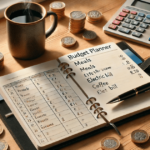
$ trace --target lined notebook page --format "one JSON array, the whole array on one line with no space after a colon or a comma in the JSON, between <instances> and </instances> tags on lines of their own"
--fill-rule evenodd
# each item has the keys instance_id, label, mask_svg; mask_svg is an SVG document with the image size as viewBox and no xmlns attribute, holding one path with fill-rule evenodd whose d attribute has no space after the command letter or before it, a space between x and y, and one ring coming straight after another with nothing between
<instances>
[{"instance_id":1,"label":"lined notebook page","mask_svg":"<svg viewBox=\"0 0 150 150\"><path fill-rule=\"evenodd\" d=\"M84 101L86 101L85 97L79 92L81 99L78 95L74 90L76 88L75 84L73 89L64 77L58 68L58 61L53 61L31 67L26 69L0 78L2 93L5 100L21 124L36 147L38 146L42 147L63 139L91 128L97 126L101 123L105 123L102 119L99 121L94 117L93 113L89 110ZM73 85L74 83L69 82Z\"/></svg>"},{"instance_id":2,"label":"lined notebook page","mask_svg":"<svg viewBox=\"0 0 150 150\"><path fill-rule=\"evenodd\" d=\"M143 109L149 106L149 99L142 100L140 104L139 102L132 106L129 102L124 108L122 104L120 108L118 104L105 104L109 101L123 93L133 89L149 82L150 80L149 76L142 70L114 43L110 43L101 45L83 50L63 56L59 58L61 62L67 62L76 74L75 79L89 96L90 97L96 97L98 102L100 102L101 106L108 112L107 118L110 119L118 117L129 114L138 110Z\"/></svg>"}]
</instances>

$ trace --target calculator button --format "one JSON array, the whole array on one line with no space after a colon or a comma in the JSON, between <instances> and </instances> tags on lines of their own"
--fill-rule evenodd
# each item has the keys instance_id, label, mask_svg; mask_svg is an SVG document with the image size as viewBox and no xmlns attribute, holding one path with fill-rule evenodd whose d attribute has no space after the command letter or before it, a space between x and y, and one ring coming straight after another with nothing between
<instances>
[{"instance_id":1,"label":"calculator button","mask_svg":"<svg viewBox=\"0 0 150 150\"><path fill-rule=\"evenodd\" d=\"M125 19L125 21L126 23L130 23L132 21L129 19Z\"/></svg>"},{"instance_id":2,"label":"calculator button","mask_svg":"<svg viewBox=\"0 0 150 150\"><path fill-rule=\"evenodd\" d=\"M118 25L122 22L115 20L114 19L113 24Z\"/></svg>"},{"instance_id":3,"label":"calculator button","mask_svg":"<svg viewBox=\"0 0 150 150\"><path fill-rule=\"evenodd\" d=\"M140 12L140 13L137 15L141 17L145 17L145 14Z\"/></svg>"},{"instance_id":4,"label":"calculator button","mask_svg":"<svg viewBox=\"0 0 150 150\"><path fill-rule=\"evenodd\" d=\"M150 15L149 13L146 17L146 18L150 19Z\"/></svg>"},{"instance_id":5,"label":"calculator button","mask_svg":"<svg viewBox=\"0 0 150 150\"><path fill-rule=\"evenodd\" d=\"M148 19L144 19L144 21L142 22L149 24L150 24L150 20Z\"/></svg>"},{"instance_id":6,"label":"calculator button","mask_svg":"<svg viewBox=\"0 0 150 150\"><path fill-rule=\"evenodd\" d=\"M130 24L124 23L123 22L122 27L124 27L128 28L128 25Z\"/></svg>"},{"instance_id":7,"label":"calculator button","mask_svg":"<svg viewBox=\"0 0 150 150\"><path fill-rule=\"evenodd\" d=\"M141 37L142 35L142 34L137 32L133 32L132 35L132 36Z\"/></svg>"},{"instance_id":8,"label":"calculator button","mask_svg":"<svg viewBox=\"0 0 150 150\"><path fill-rule=\"evenodd\" d=\"M131 30L129 29L125 29L127 28L120 27L118 31L128 34L129 34Z\"/></svg>"},{"instance_id":9,"label":"calculator button","mask_svg":"<svg viewBox=\"0 0 150 150\"><path fill-rule=\"evenodd\" d=\"M121 10L126 13L129 13L130 11L126 9Z\"/></svg>"},{"instance_id":10,"label":"calculator button","mask_svg":"<svg viewBox=\"0 0 150 150\"><path fill-rule=\"evenodd\" d=\"M118 27L116 25L110 24L108 27L108 28L116 30L115 29Z\"/></svg>"},{"instance_id":11,"label":"calculator button","mask_svg":"<svg viewBox=\"0 0 150 150\"><path fill-rule=\"evenodd\" d=\"M138 13L136 11L132 11L129 13L136 15Z\"/></svg>"},{"instance_id":12,"label":"calculator button","mask_svg":"<svg viewBox=\"0 0 150 150\"><path fill-rule=\"evenodd\" d=\"M138 27L137 26L136 31L143 33L145 30L146 29Z\"/></svg>"},{"instance_id":13,"label":"calculator button","mask_svg":"<svg viewBox=\"0 0 150 150\"><path fill-rule=\"evenodd\" d=\"M129 23L128 28L133 30L135 27L135 26L130 24Z\"/></svg>"},{"instance_id":14,"label":"calculator button","mask_svg":"<svg viewBox=\"0 0 150 150\"><path fill-rule=\"evenodd\" d=\"M125 27L133 30L135 27L135 26L130 24L124 23L123 22L122 27Z\"/></svg>"},{"instance_id":15,"label":"calculator button","mask_svg":"<svg viewBox=\"0 0 150 150\"><path fill-rule=\"evenodd\" d=\"M141 27L146 29L148 26L147 24L143 23L141 23L140 26Z\"/></svg>"},{"instance_id":16,"label":"calculator button","mask_svg":"<svg viewBox=\"0 0 150 150\"><path fill-rule=\"evenodd\" d=\"M128 14L124 12L120 12L119 16L126 17L127 15Z\"/></svg>"},{"instance_id":17,"label":"calculator button","mask_svg":"<svg viewBox=\"0 0 150 150\"><path fill-rule=\"evenodd\" d=\"M122 21L124 18L120 16L117 16L116 19L120 21Z\"/></svg>"},{"instance_id":18,"label":"calculator button","mask_svg":"<svg viewBox=\"0 0 150 150\"><path fill-rule=\"evenodd\" d=\"M142 17L136 16L135 19L137 21L142 21L144 19Z\"/></svg>"},{"instance_id":19,"label":"calculator button","mask_svg":"<svg viewBox=\"0 0 150 150\"><path fill-rule=\"evenodd\" d=\"M134 19L135 17L135 16L131 14L127 17L130 19Z\"/></svg>"},{"instance_id":20,"label":"calculator button","mask_svg":"<svg viewBox=\"0 0 150 150\"><path fill-rule=\"evenodd\" d=\"M138 25L140 23L138 21L132 20L131 23L133 25Z\"/></svg>"}]
</instances>

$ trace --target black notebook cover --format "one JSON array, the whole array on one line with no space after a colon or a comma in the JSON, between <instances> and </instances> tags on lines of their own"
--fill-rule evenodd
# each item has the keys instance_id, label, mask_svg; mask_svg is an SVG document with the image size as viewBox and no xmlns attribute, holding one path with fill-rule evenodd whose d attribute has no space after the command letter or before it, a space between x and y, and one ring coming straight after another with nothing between
<instances>
[{"instance_id":1,"label":"black notebook cover","mask_svg":"<svg viewBox=\"0 0 150 150\"><path fill-rule=\"evenodd\" d=\"M23 129L18 122L14 116L12 116L8 118L5 117L5 113L6 114L11 112L9 108L5 102L6 101L0 101L0 116L2 120L13 137L20 148L22 150L36 150L36 149L32 143ZM108 127L100 128L100 129L89 133L81 136L77 138L71 140L64 143L60 144L48 149L49 150L60 150L62 148L75 143L85 139L88 138L89 138L95 135L112 128L111 126L106 126ZM121 125L128 122L148 114L150 114L150 110L148 110L141 113L128 118L123 120L116 123L114 124L117 126Z\"/></svg>"}]
</instances>

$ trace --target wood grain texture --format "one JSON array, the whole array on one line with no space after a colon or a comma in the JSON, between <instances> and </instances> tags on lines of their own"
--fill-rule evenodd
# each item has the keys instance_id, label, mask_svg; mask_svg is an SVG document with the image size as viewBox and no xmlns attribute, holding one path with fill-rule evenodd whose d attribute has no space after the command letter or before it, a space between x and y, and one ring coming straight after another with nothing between
<instances>
[{"instance_id":1,"label":"wood grain texture","mask_svg":"<svg viewBox=\"0 0 150 150\"><path fill-rule=\"evenodd\" d=\"M107 35L103 31L103 27L106 23L125 1L126 0L68 0L63 0L66 4L66 12L65 10L66 17L58 22L58 26L54 33L49 37L47 38L46 43L46 50L44 54L40 57L34 60L26 61L14 59L11 55L9 51L7 40L6 22L4 18L0 20L0 52L4 53L4 58L5 68L0 72L0 76L4 75L20 70L24 68L44 62L57 58L63 55L71 53L79 50L109 42L114 42L116 43L122 41L122 39ZM122 138L118 136L113 129L109 130L97 135L67 147L66 147L61 150L101 150L100 146L100 142L103 137L110 136L115 137L119 139L121 143L119 150L150 150L150 141L145 144L139 145L131 142L130 135L133 130L138 129L145 129L150 135L150 114L135 120L118 127L122 134ZM74 34L69 33L68 29L69 17L70 11L80 10L86 13L91 10L98 10L102 12L104 16L102 20L98 23L93 25L86 21L85 28L96 32L98 36L97 40L90 41L86 41L82 39L82 34L78 34L72 35ZM135 51L145 59L150 57L150 48L125 40ZM75 38L79 42L73 47L68 49L61 46L60 43L61 38L68 35ZM7 129L2 122L1 122L5 129L5 133L0 138L6 140L10 146L10 150L19 150L19 148L12 137ZM53 0L47 0L41 4L49 11L49 5ZM48 29L52 22L49 17L46 20L46 29ZM21 53L21 48L20 51Z\"/></svg>"}]
</instances>

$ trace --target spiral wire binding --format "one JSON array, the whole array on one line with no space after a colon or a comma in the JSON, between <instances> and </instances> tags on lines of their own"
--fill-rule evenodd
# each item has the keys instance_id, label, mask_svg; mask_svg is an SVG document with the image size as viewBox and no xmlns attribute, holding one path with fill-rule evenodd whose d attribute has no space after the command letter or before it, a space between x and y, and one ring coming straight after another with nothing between
<instances>
[{"instance_id":1,"label":"spiral wire binding","mask_svg":"<svg viewBox=\"0 0 150 150\"><path fill-rule=\"evenodd\" d=\"M103 111L103 109L104 108L100 107L100 103L98 103L97 104L96 99L97 98L93 97L88 98L87 94L85 95L88 99L86 102L87 105L91 104L90 109L90 110L94 110L94 114L97 114L97 119L101 118L99 117L103 118L103 119L108 125L112 126L119 135L121 135L120 131L119 131L115 125L115 124L112 123L108 121L104 115L107 115L107 112ZM60 70L63 71L63 74L68 74L66 75L66 79L67 79L73 75L75 76L76 75L73 71L72 73L73 69L71 68L69 68L69 64L65 62L61 63L60 63L58 67L60 67Z\"/></svg>"}]
</instances>

